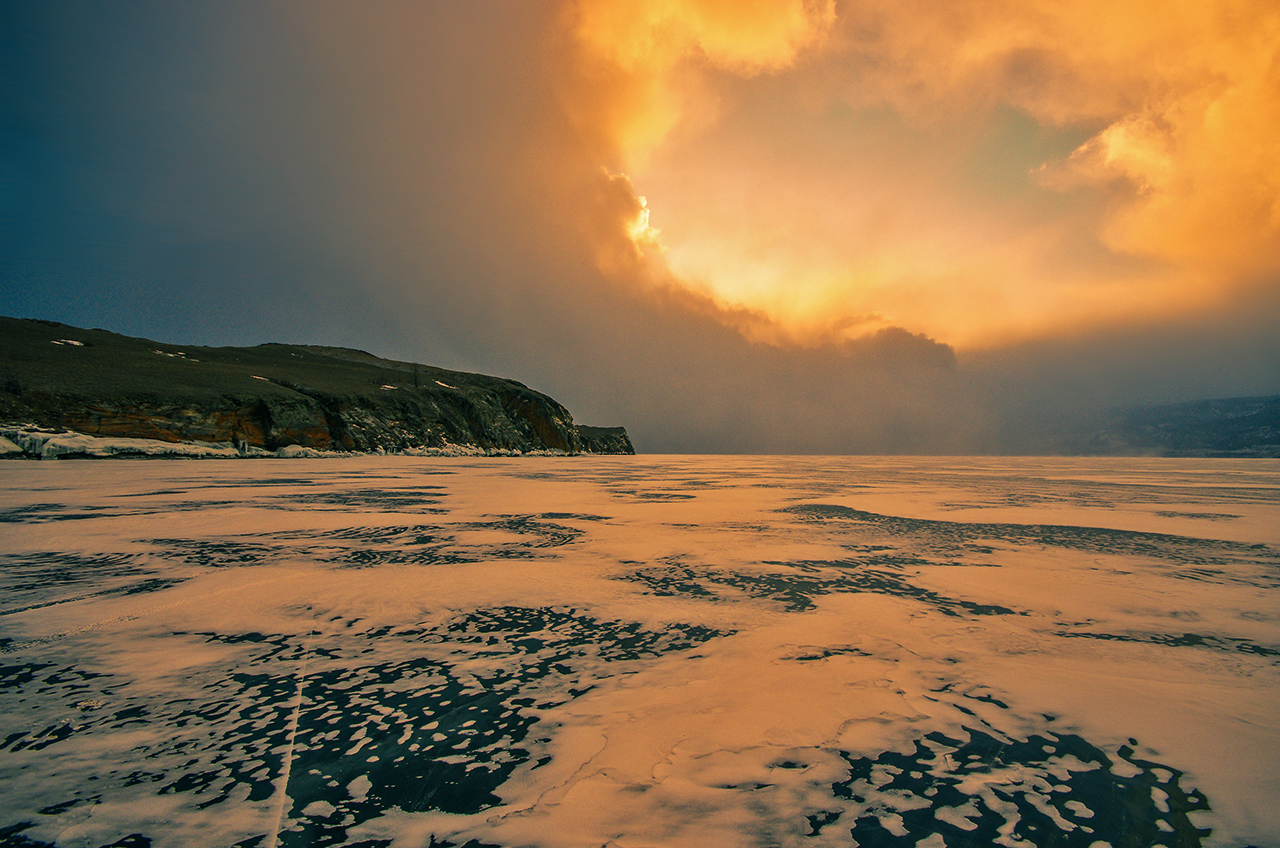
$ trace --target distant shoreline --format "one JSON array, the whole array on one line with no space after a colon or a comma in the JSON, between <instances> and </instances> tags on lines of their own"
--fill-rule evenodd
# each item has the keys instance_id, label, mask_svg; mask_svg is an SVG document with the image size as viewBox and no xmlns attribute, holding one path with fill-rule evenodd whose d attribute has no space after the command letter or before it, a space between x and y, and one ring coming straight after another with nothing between
<instances>
[{"instance_id":1,"label":"distant shoreline","mask_svg":"<svg viewBox=\"0 0 1280 848\"><path fill-rule=\"evenodd\" d=\"M47 429L0 426L0 459L17 460L124 459L268 459L345 458L383 456L429 457L541 457L616 456L628 454L599 454L580 451L570 452L554 449L519 450L458 445L424 448L411 448L395 451L332 451L292 445L270 451L252 446L238 447L230 442L167 441L152 439L99 437L64 429L57 431Z\"/></svg>"}]
</instances>

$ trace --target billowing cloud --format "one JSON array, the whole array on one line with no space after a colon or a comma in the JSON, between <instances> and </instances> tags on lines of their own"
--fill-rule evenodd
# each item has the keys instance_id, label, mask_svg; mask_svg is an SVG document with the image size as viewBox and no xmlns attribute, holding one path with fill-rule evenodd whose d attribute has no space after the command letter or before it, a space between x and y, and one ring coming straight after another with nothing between
<instances>
[{"instance_id":1,"label":"billowing cloud","mask_svg":"<svg viewBox=\"0 0 1280 848\"><path fill-rule=\"evenodd\" d=\"M834 6L797 3L581 2L574 4L569 26L579 60L561 84L578 126L591 128L601 163L624 167L648 203L655 237L676 280L719 303L767 314L795 340L858 336L897 324L972 348L1166 316L1213 306L1280 267L1280 8L1261 0L1202 3L976 0L955 4L871 0Z\"/></svg>"},{"instance_id":2,"label":"billowing cloud","mask_svg":"<svg viewBox=\"0 0 1280 848\"><path fill-rule=\"evenodd\" d=\"M688 120L691 114L716 108L691 69L703 65L747 76L791 66L801 51L819 41L834 18L833 0L657 0L637 3L626 0L583 0L572 5L569 17L573 40L578 49L575 86L567 106L582 125L600 132L604 142L614 144L628 167L639 165L681 120Z\"/></svg>"}]
</instances>

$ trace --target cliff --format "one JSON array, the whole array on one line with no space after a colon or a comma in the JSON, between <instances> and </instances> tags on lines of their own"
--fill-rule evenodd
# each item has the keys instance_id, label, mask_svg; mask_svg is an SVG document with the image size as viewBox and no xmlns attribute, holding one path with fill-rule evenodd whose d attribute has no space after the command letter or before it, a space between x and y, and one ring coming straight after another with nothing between
<instances>
[{"instance_id":1,"label":"cliff","mask_svg":"<svg viewBox=\"0 0 1280 848\"><path fill-rule=\"evenodd\" d=\"M513 380L383 359L361 351L318 346L267 344L251 347L178 346L50 322L0 317L0 422L112 438L233 446L239 454L278 452L285 448L362 452L633 452L622 428L585 428L609 432L608 438L591 435L584 440L569 411L553 399Z\"/></svg>"},{"instance_id":2,"label":"cliff","mask_svg":"<svg viewBox=\"0 0 1280 848\"><path fill-rule=\"evenodd\" d=\"M578 424L577 428L583 451L595 454L635 454L634 448L624 427L597 427Z\"/></svg>"}]
</instances>

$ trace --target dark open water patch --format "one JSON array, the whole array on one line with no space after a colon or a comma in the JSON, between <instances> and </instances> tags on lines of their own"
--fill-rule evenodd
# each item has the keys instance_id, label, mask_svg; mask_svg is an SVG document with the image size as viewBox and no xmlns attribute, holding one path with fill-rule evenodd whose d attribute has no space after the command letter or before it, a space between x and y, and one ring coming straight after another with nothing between
<instances>
[{"instance_id":1,"label":"dark open water patch","mask_svg":"<svg viewBox=\"0 0 1280 848\"><path fill-rule=\"evenodd\" d=\"M440 486L419 486L410 488L382 489L352 489L332 491L294 493L275 496L264 505L290 509L299 507L332 509L343 511L353 509L371 509L391 511L408 511L431 514L440 514L448 511L438 508L447 496Z\"/></svg>"},{"instance_id":2,"label":"dark open water patch","mask_svg":"<svg viewBox=\"0 0 1280 848\"><path fill-rule=\"evenodd\" d=\"M580 529L529 515L497 516L491 520L439 526L422 525L412 528L395 528L394 532L387 532L387 528L360 528L329 534L307 534L311 539L348 539L377 544L353 548L334 554L316 550L307 551L316 561L353 565L371 565L384 563L423 564L476 562L493 559L535 559L541 557L543 549L556 548L576 542L584 533ZM461 540L454 534L463 531L498 531L518 537L510 542L477 543Z\"/></svg>"},{"instance_id":3,"label":"dark open water patch","mask_svg":"<svg viewBox=\"0 0 1280 848\"><path fill-rule=\"evenodd\" d=\"M200 511L243 505L243 500L204 500L200 501L179 501L167 502L158 507L150 508L134 505L129 507L96 505L92 506L71 506L59 504L38 504L4 511L0 511L0 523L27 524L37 524L61 521L70 521L100 518L118 518ZM114 497L129 497L129 495L118 495Z\"/></svg>"},{"instance_id":4,"label":"dark open water patch","mask_svg":"<svg viewBox=\"0 0 1280 848\"><path fill-rule=\"evenodd\" d=\"M102 799L115 802L142 794L182 796L191 811L270 799L289 760L287 828L280 833L281 846L347 845L348 830L389 810L475 813L499 803L495 790L532 757L526 738L543 711L574 699L615 673L610 666L688 650L727 633L680 623L663 630L650 630L633 621L603 621L573 609L504 607L480 610L435 625L360 631L354 621L340 639L279 634L173 634L235 649L235 666L192 673L189 687L170 699L134 689L128 680L40 662L0 667L0 705L11 719L29 718L34 730L13 732L0 745L0 771L22 762L30 777L48 784L40 806L6 836L15 845L21 831ZM142 730L85 782L79 758L87 745L111 748L113 737L126 730ZM39 716L61 716L41 726ZM144 831L136 837L147 840L158 834Z\"/></svg>"},{"instance_id":5,"label":"dark open water patch","mask_svg":"<svg viewBox=\"0 0 1280 848\"><path fill-rule=\"evenodd\" d=\"M351 567L369 567L386 564L407 564L422 565L467 563L498 559L536 559L543 556L543 549L556 548L576 542L584 533L580 529L529 515L497 516L493 520L444 525L401 525L382 527L354 527L325 532L305 531L271 534L268 538L278 541L305 543L291 545L290 552L316 562ZM458 538L457 534L466 531L497 531L517 537L513 541L482 543Z\"/></svg>"},{"instance_id":6,"label":"dark open water patch","mask_svg":"<svg viewBox=\"0 0 1280 848\"><path fill-rule=\"evenodd\" d=\"M54 848L54 844L46 842L34 840L24 836L21 831L32 828L34 824L29 822L25 822L8 827L0 828L0 846L7 848ZM118 840L99 846L99 848L150 848L152 841L140 834L132 834Z\"/></svg>"},{"instance_id":7,"label":"dark open water patch","mask_svg":"<svg viewBox=\"0 0 1280 848\"><path fill-rule=\"evenodd\" d=\"M154 515L198 511L206 511L223 507L232 507L243 506L245 502L238 500L209 500L203 501L194 500L190 501L175 501L153 509L139 509L127 514L132 515Z\"/></svg>"},{"instance_id":8,"label":"dark open water patch","mask_svg":"<svg viewBox=\"0 0 1280 848\"><path fill-rule=\"evenodd\" d=\"M92 554L52 551L41 551L29 553L0 555L0 592L7 596L54 586L65 587L89 585L112 579L127 578L156 573L153 566L149 566L145 555L124 552Z\"/></svg>"},{"instance_id":9,"label":"dark open water patch","mask_svg":"<svg viewBox=\"0 0 1280 848\"><path fill-rule=\"evenodd\" d=\"M869 593L908 598L922 602L949 616L974 615L1012 615L1021 613L1010 608L949 597L913 584L905 574L884 568L870 567L867 561L849 560L845 561L765 562L784 570L772 572L747 572L676 565L639 568L620 578L645 584L654 595L720 599L724 594L719 587L741 591L752 597L771 600L782 604L788 611L801 612L813 609L815 597L838 593ZM882 556L870 558L872 562L889 563L894 566L929 563L909 557Z\"/></svg>"},{"instance_id":10,"label":"dark open water patch","mask_svg":"<svg viewBox=\"0 0 1280 848\"><path fill-rule=\"evenodd\" d=\"M91 519L112 513L112 507L104 506L69 506L64 504L44 503L12 508L7 510L0 510L0 523L31 524L58 521Z\"/></svg>"},{"instance_id":11,"label":"dark open water patch","mask_svg":"<svg viewBox=\"0 0 1280 848\"><path fill-rule=\"evenodd\" d=\"M483 646L487 657L505 651L514 656L539 655L551 650L550 662L557 663L588 650L592 656L608 662L641 659L690 649L709 640L733 634L697 625L675 624L662 631L646 630L636 622L600 621L571 609L504 607L470 613L448 627L448 641Z\"/></svg>"},{"instance_id":12,"label":"dark open water patch","mask_svg":"<svg viewBox=\"0 0 1280 848\"><path fill-rule=\"evenodd\" d=\"M540 519L533 515L498 516L490 521L455 525L462 528L481 530L500 530L526 537L519 544L529 547L540 548L557 547L569 544L576 541L583 535L583 531L577 528Z\"/></svg>"},{"instance_id":13,"label":"dark open water patch","mask_svg":"<svg viewBox=\"0 0 1280 848\"><path fill-rule=\"evenodd\" d=\"M51 718L0 740L0 770L22 763L30 779L47 782L39 807L1 833L3 845L46 846L22 833L88 806L150 795L180 797L191 812L271 800L287 762L290 768L286 820L278 843L285 846L386 845L351 842L350 830L393 809L470 814L495 807L501 786L519 768L538 769L550 761L535 754L546 738L530 738L543 711L573 700L616 672L611 667L689 650L730 633L684 623L656 631L630 621L601 620L572 608L497 607L427 625L359 631L359 621L349 621L342 639L267 633L173 634L239 650L234 668L204 670L178 698L133 691L128 680L43 661L0 666L0 703L6 715ZM848 766L844 778L829 784L831 806L796 823L808 836L874 848L922 845L938 848L1014 844L1086 848L1101 840L1116 848L1196 848L1208 834L1190 816L1211 806L1201 791L1185 785L1180 770L1134 754L1135 743L1107 750L1078 735L1045 730L1018 738L982 723L956 738L935 731L916 740L910 753L836 751ZM141 730L85 782L80 752ZM146 845L163 834L131 821L105 846ZM973 698L1005 711L1007 705L990 693L956 692L944 685L938 698ZM748 797L768 785L722 786ZM777 768L804 769L802 761L786 761ZM262 846L265 834L236 843Z\"/></svg>"},{"instance_id":14,"label":"dark open water patch","mask_svg":"<svg viewBox=\"0 0 1280 848\"><path fill-rule=\"evenodd\" d=\"M112 596L122 596L144 594L159 591L184 582L186 578L171 578L165 579L153 578L99 591L48 600L0 610L0 617L79 601ZM0 653L5 649L0 648Z\"/></svg>"},{"instance_id":15,"label":"dark open water patch","mask_svg":"<svg viewBox=\"0 0 1280 848\"><path fill-rule=\"evenodd\" d=\"M46 607L107 596L141 594L157 591L184 581L186 576L161 576L153 558L143 554L121 553L88 554L50 551L19 554L0 555L0 595L6 600L0 616L10 615Z\"/></svg>"},{"instance_id":16,"label":"dark open water patch","mask_svg":"<svg viewBox=\"0 0 1280 848\"><path fill-rule=\"evenodd\" d=\"M553 512L539 514L538 518L552 521L561 520L576 520L596 522L606 522L611 519L607 516L592 514Z\"/></svg>"},{"instance_id":17,"label":"dark open water patch","mask_svg":"<svg viewBox=\"0 0 1280 848\"><path fill-rule=\"evenodd\" d=\"M316 562L344 567L366 568L386 564L407 564L426 565L476 562L481 558L459 543L452 533L453 525L413 524L365 527L359 526L323 531L311 530L285 531L251 537L278 545L282 553Z\"/></svg>"},{"instance_id":18,"label":"dark open water patch","mask_svg":"<svg viewBox=\"0 0 1280 848\"><path fill-rule=\"evenodd\" d=\"M1151 644L1173 647L1198 647L1227 652L1250 654L1261 656L1280 657L1280 648L1260 645L1247 639L1232 637L1223 637L1190 633L1176 634L1146 633L1128 633L1122 634L1110 633L1059 631L1055 635L1071 638L1083 638Z\"/></svg>"},{"instance_id":19,"label":"dark open water patch","mask_svg":"<svg viewBox=\"0 0 1280 848\"><path fill-rule=\"evenodd\" d=\"M280 547L251 542L216 539L173 539L149 539L149 543L159 548L154 555L171 560L180 560L187 565L216 568L254 566L276 561L288 552Z\"/></svg>"},{"instance_id":20,"label":"dark open water patch","mask_svg":"<svg viewBox=\"0 0 1280 848\"><path fill-rule=\"evenodd\" d=\"M672 501L690 500L695 499L695 495L663 490L619 489L611 489L609 494L621 499L637 502Z\"/></svg>"},{"instance_id":21,"label":"dark open water patch","mask_svg":"<svg viewBox=\"0 0 1280 848\"><path fill-rule=\"evenodd\" d=\"M468 563L499 559L539 559L546 550L572 544L583 536L584 530L537 515L505 515L488 520L455 524L404 524L384 526L356 526L323 531L311 529L240 535L213 539L162 538L147 540L155 549L153 555L168 560L178 560L189 566L216 568L256 566L292 559L305 559L315 563L351 568L367 568L382 565L423 565ZM478 541L465 537L465 531L499 531L495 541ZM606 520L599 516L555 515L563 520ZM511 537L510 541L501 540L502 534Z\"/></svg>"},{"instance_id":22,"label":"dark open water patch","mask_svg":"<svg viewBox=\"0 0 1280 848\"><path fill-rule=\"evenodd\" d=\"M323 531L308 528L303 530L275 532L257 537L283 542L306 542L335 540L379 544L431 544L452 538L446 531L445 525L433 524L412 524L408 525L356 526Z\"/></svg>"},{"instance_id":23,"label":"dark open water patch","mask_svg":"<svg viewBox=\"0 0 1280 848\"><path fill-rule=\"evenodd\" d=\"M1211 831L1197 827L1188 814L1210 810L1208 799L1198 790L1182 786L1182 771L1138 757L1128 744L1110 754L1077 735L1046 732L1023 739L1001 738L978 729L965 728L968 738L961 741L936 732L916 741L912 753L885 752L870 757L841 752L849 767L848 779L831 785L833 796L853 802L853 807L809 816L810 836L842 828L863 848L893 848L915 845L955 848L1020 843L1039 847L1088 848L1101 840L1114 848L1196 848Z\"/></svg>"},{"instance_id":24,"label":"dark open water patch","mask_svg":"<svg viewBox=\"0 0 1280 848\"><path fill-rule=\"evenodd\" d=\"M1202 567L1169 572L1171 576L1213 581L1234 579L1222 571L1203 566L1262 565L1272 572L1268 584L1280 585L1280 553L1268 546L1221 540L1211 540L1168 534L1063 525L1033 525L968 522L907 518L878 514L832 504L805 504L781 509L809 522L837 522L841 525L920 544L930 551L952 555L973 553L976 545L992 540L1023 546L1049 546L1101 554L1148 557L1177 564Z\"/></svg>"},{"instance_id":25,"label":"dark open water patch","mask_svg":"<svg viewBox=\"0 0 1280 848\"><path fill-rule=\"evenodd\" d=\"M206 477L177 478L173 480L174 485L185 484L198 489L223 488L241 488L254 489L280 486L313 488L322 486L331 487L338 485L331 471L310 477L265 477L261 478L243 477L232 477L221 479L214 477ZM423 475L435 476L454 473L446 471L423 471Z\"/></svg>"},{"instance_id":26,"label":"dark open water patch","mask_svg":"<svg viewBox=\"0 0 1280 848\"><path fill-rule=\"evenodd\" d=\"M1159 510L1155 514L1163 517L1200 519L1205 520L1224 521L1237 519L1243 517L1239 514L1208 512L1195 512L1164 510Z\"/></svg>"},{"instance_id":27,"label":"dark open water patch","mask_svg":"<svg viewBox=\"0 0 1280 848\"><path fill-rule=\"evenodd\" d=\"M188 488L169 488L135 492L127 492L111 493L106 495L107 497L124 499L131 498L154 497L163 496L186 495L191 494L192 490Z\"/></svg>"}]
</instances>

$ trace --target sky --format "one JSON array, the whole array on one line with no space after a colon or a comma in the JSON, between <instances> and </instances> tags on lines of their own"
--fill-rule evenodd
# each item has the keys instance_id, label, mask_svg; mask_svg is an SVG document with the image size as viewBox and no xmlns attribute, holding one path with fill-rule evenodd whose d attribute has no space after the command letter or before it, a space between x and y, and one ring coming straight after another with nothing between
<instances>
[{"instance_id":1,"label":"sky","mask_svg":"<svg viewBox=\"0 0 1280 848\"><path fill-rule=\"evenodd\" d=\"M641 452L883 453L1047 452L1100 409L1280 391L1280 8L1268 0L965 0L943 4L912 0L563 0L559 2L70 2L0 5L0 314L55 320L183 344L317 343L356 347L384 356L515 378L562 401L581 423L626 426Z\"/></svg>"}]
</instances>

